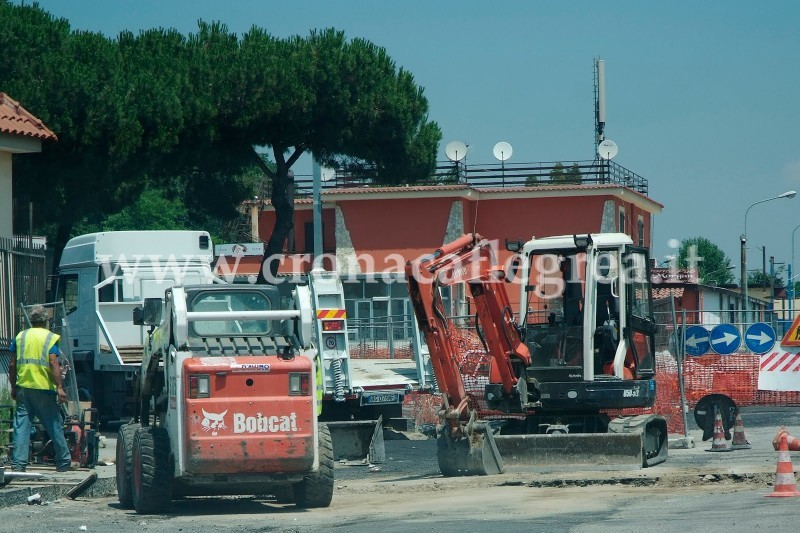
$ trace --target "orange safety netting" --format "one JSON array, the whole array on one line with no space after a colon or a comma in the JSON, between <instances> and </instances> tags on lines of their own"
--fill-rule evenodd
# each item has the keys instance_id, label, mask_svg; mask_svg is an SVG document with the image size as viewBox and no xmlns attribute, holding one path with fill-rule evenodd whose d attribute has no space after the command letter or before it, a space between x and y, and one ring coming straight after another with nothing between
<instances>
[{"instance_id":1,"label":"orange safety netting","mask_svg":"<svg viewBox=\"0 0 800 533\"><path fill-rule=\"evenodd\" d=\"M701 357L689 357L683 364L684 387L688 411L686 415L690 430L695 424L693 410L698 401L710 394L722 394L732 399L739 407L755 405L776 405L781 406L800 405L800 391L772 391L758 390L759 354L739 353L731 355L708 354ZM509 417L500 412L489 410L483 398L484 386L488 383L489 363L490 359L477 335L471 330L452 328L450 332L458 347L459 364L472 409L477 409L480 418ZM681 400L676 359L665 349L656 355L656 403L652 408L646 408L604 411L611 416L643 414L658 414L667 419L669 433L684 433L684 426L681 414ZM403 414L413 417L419 424L436 422L440 402L437 395L414 393L407 395Z\"/></svg>"}]
</instances>

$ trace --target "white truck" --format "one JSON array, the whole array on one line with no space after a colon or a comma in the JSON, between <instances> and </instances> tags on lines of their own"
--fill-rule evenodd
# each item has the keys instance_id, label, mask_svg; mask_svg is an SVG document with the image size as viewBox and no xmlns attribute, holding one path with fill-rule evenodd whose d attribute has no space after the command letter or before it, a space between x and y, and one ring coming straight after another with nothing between
<instances>
[{"instance_id":1,"label":"white truck","mask_svg":"<svg viewBox=\"0 0 800 533\"><path fill-rule=\"evenodd\" d=\"M146 298L163 298L165 290L175 286L225 284L224 280L213 274L214 253L209 233L202 231L119 231L88 234L71 239L64 250L51 299L64 301L80 399L93 403L103 423L130 420L134 410L134 379L140 368L147 329L131 321L134 308L141 307ZM307 274L307 284L312 306L301 322L322 359L323 407L320 419L329 423L337 459L369 458L380 463L383 454L381 420L400 416L405 395L420 386L421 361L381 359L351 359L343 287L337 274L319 269Z\"/></svg>"},{"instance_id":2,"label":"white truck","mask_svg":"<svg viewBox=\"0 0 800 533\"><path fill-rule=\"evenodd\" d=\"M145 298L162 298L166 289L176 285L211 284L216 280L212 273L213 249L209 233L202 231L118 231L87 234L71 239L64 248L50 299L64 301L80 399L92 402L104 422L131 418L132 382L141 362L143 344L147 337L146 327L132 325L131 318L134 308L142 305Z\"/></svg>"}]
</instances>

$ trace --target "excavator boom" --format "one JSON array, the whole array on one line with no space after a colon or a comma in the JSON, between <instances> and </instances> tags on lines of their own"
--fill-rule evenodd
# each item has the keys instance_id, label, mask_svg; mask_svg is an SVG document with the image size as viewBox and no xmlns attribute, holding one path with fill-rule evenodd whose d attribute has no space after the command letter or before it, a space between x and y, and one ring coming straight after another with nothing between
<instances>
[{"instance_id":1,"label":"excavator boom","mask_svg":"<svg viewBox=\"0 0 800 533\"><path fill-rule=\"evenodd\" d=\"M496 261L490 243L477 234L466 235L418 260L407 262L406 272L411 300L418 322L431 354L431 362L443 395L443 404L440 413L438 456L440 468L444 475L482 475L498 473L503 470L502 460L495 444L491 427L485 422L477 422L477 413L469 406L469 399L458 363L458 350L453 333L454 326L448 319L442 303L439 287L466 282L480 312L496 317L484 327L483 338L495 358L494 364L506 393L513 394L520 383L516 377L512 364L515 359L529 365L530 355L518 335L514 323L514 318L505 292L496 288L503 281L504 273L496 268Z\"/></svg>"}]
</instances>

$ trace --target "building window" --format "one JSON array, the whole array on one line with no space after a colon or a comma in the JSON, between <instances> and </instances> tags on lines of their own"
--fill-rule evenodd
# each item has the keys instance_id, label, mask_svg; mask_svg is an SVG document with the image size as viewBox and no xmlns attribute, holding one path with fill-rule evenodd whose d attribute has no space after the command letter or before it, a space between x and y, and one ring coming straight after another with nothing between
<instances>
[{"instance_id":1,"label":"building window","mask_svg":"<svg viewBox=\"0 0 800 533\"><path fill-rule=\"evenodd\" d=\"M314 232L314 222L306 222L304 225L304 253L313 254L314 252L315 237ZM325 224L323 223L321 227L323 252L325 251L325 237L324 239ZM289 245L293 247L291 251L296 251L296 246L293 242Z\"/></svg>"},{"instance_id":2,"label":"building window","mask_svg":"<svg viewBox=\"0 0 800 533\"><path fill-rule=\"evenodd\" d=\"M626 218L625 214L624 207L620 207L619 214L618 227L618 231L621 233L625 233L625 227Z\"/></svg>"},{"instance_id":3,"label":"building window","mask_svg":"<svg viewBox=\"0 0 800 533\"><path fill-rule=\"evenodd\" d=\"M639 216L637 222L637 230L638 246L643 247L645 246L644 231L644 221L642 216Z\"/></svg>"}]
</instances>

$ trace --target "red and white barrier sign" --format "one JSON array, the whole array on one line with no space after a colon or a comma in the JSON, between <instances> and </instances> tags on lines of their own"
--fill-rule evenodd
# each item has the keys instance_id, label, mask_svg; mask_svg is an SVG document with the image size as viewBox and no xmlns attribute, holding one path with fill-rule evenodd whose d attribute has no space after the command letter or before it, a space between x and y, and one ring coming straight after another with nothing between
<instances>
[{"instance_id":1,"label":"red and white barrier sign","mask_svg":"<svg viewBox=\"0 0 800 533\"><path fill-rule=\"evenodd\" d=\"M800 391L800 353L793 353L781 349L777 349L762 355L760 361L758 387L759 390L785 391Z\"/></svg>"}]
</instances>

